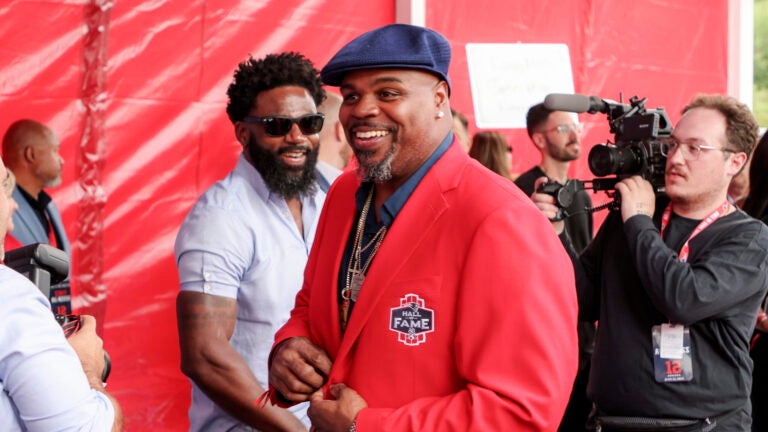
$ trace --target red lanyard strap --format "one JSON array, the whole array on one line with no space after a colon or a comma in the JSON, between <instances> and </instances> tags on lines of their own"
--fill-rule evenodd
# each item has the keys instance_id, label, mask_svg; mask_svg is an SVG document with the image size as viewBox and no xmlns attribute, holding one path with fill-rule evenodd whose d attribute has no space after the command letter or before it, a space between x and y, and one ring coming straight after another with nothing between
<instances>
[{"instance_id":1,"label":"red lanyard strap","mask_svg":"<svg viewBox=\"0 0 768 432\"><path fill-rule=\"evenodd\" d=\"M686 262L690 253L689 241L709 226L722 216L726 214L730 205L727 200L723 204L716 209L708 216L700 222L687 239L679 252L679 260L682 262ZM670 220L672 211L672 202L665 209L662 215L660 232L661 232L662 239L665 230Z\"/></svg>"}]
</instances>

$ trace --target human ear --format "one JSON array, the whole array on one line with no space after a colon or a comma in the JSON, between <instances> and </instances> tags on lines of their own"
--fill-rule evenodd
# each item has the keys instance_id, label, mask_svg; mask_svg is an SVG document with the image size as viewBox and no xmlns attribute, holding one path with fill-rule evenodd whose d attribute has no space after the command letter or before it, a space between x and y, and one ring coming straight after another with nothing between
<instances>
[{"instance_id":1,"label":"human ear","mask_svg":"<svg viewBox=\"0 0 768 432\"><path fill-rule=\"evenodd\" d=\"M444 81L440 81L435 87L434 95L435 99L435 107L440 111L445 111L444 107L447 103L449 99L448 92L448 84Z\"/></svg>"},{"instance_id":2,"label":"human ear","mask_svg":"<svg viewBox=\"0 0 768 432\"><path fill-rule=\"evenodd\" d=\"M36 155L35 148L32 146L25 146L22 152L24 160L29 164L34 164L36 159Z\"/></svg>"},{"instance_id":3,"label":"human ear","mask_svg":"<svg viewBox=\"0 0 768 432\"><path fill-rule=\"evenodd\" d=\"M546 142L545 138L543 134L539 132L534 132L531 137L532 141L534 144L538 149L542 149L546 146Z\"/></svg>"},{"instance_id":4,"label":"human ear","mask_svg":"<svg viewBox=\"0 0 768 432\"><path fill-rule=\"evenodd\" d=\"M732 154L728 161L728 170L727 174L733 177L737 175L741 169L745 166L747 159L746 153L742 152Z\"/></svg>"},{"instance_id":5,"label":"human ear","mask_svg":"<svg viewBox=\"0 0 768 432\"><path fill-rule=\"evenodd\" d=\"M237 139L241 146L245 147L248 143L250 135L250 131L249 131L247 126L242 122L236 122L234 126L235 128L235 134Z\"/></svg>"}]
</instances>

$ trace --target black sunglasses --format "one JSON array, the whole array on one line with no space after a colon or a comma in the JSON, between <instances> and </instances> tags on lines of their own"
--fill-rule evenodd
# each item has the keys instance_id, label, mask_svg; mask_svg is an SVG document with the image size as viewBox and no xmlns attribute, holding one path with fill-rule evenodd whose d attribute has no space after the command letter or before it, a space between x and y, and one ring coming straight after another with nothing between
<instances>
[{"instance_id":1,"label":"black sunglasses","mask_svg":"<svg viewBox=\"0 0 768 432\"><path fill-rule=\"evenodd\" d=\"M295 122L297 124L304 135L318 134L322 128L324 121L324 114L317 114L311 114L296 118L291 118L283 116L256 117L248 116L242 120L247 123L261 123L266 134L273 137L281 137L287 135L291 130Z\"/></svg>"}]
</instances>

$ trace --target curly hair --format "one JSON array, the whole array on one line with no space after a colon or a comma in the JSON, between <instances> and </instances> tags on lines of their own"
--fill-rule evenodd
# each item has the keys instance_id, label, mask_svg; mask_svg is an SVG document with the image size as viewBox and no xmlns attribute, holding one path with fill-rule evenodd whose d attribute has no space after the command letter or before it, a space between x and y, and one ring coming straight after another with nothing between
<instances>
[{"instance_id":1,"label":"curly hair","mask_svg":"<svg viewBox=\"0 0 768 432\"><path fill-rule=\"evenodd\" d=\"M242 121L254 107L257 95L261 92L284 86L297 86L306 88L317 106L325 99L325 92L320 81L318 69L317 71L311 61L301 54L294 52L286 52L277 54L270 54L261 59L256 60L249 56L248 60L239 64L233 75L233 81L229 86L227 92L229 99L226 111L233 124L238 121Z\"/></svg>"},{"instance_id":2,"label":"curly hair","mask_svg":"<svg viewBox=\"0 0 768 432\"><path fill-rule=\"evenodd\" d=\"M759 133L759 126L749 107L732 97L716 94L699 94L693 98L691 102L682 109L682 115L694 108L707 108L715 110L721 113L726 118L726 146L738 152L744 152L750 157L758 139Z\"/></svg>"}]
</instances>

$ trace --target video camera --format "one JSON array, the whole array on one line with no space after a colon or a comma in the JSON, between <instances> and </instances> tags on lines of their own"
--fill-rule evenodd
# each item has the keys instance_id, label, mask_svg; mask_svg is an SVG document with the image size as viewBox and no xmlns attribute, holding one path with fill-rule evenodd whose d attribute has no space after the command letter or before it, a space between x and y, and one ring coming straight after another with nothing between
<instances>
[{"instance_id":1,"label":"video camera","mask_svg":"<svg viewBox=\"0 0 768 432\"><path fill-rule=\"evenodd\" d=\"M79 315L71 314L70 296L68 283L63 283L69 274L69 258L65 252L50 245L39 243L35 243L6 252L4 260L6 265L26 277L35 284L45 297L51 301L52 309L56 320L62 328L67 338L79 330L81 324ZM104 350L105 365L101 379L105 383L111 371L111 363L109 355Z\"/></svg>"},{"instance_id":2,"label":"video camera","mask_svg":"<svg viewBox=\"0 0 768 432\"><path fill-rule=\"evenodd\" d=\"M555 197L559 210L556 220L560 220L568 216L563 209L572 203L575 192L589 188L595 191L615 191L615 185L621 180L631 176L638 175L650 182L657 193L664 193L666 158L662 153L662 149L672 132L671 122L663 108L649 109L645 107L646 98L631 97L629 105L608 100L604 100L596 96L588 96L576 94L548 94L544 101L544 106L552 110L594 114L605 113L615 142L595 145L588 154L588 162L591 172L598 177L614 176L589 180L569 180L565 186L552 181L540 186L538 192L547 193ZM618 197L607 207L618 207ZM605 207L584 210L595 211Z\"/></svg>"}]
</instances>

